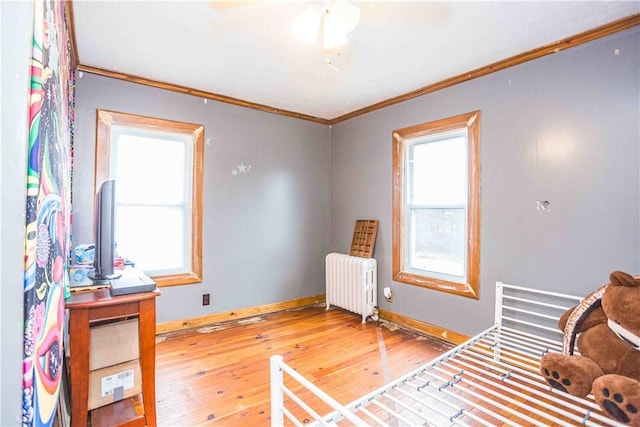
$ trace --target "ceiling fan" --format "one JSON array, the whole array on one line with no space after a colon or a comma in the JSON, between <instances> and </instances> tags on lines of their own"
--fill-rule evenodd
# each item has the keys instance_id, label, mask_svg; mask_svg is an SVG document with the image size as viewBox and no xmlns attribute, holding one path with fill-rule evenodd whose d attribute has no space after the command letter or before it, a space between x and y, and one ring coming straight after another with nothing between
<instances>
[{"instance_id":1,"label":"ceiling fan","mask_svg":"<svg viewBox=\"0 0 640 427\"><path fill-rule=\"evenodd\" d=\"M356 27L359 22L360 16L360 11L355 5L345 0L317 0L311 4L292 22L291 27L293 33L301 40L307 43L312 44L320 36L323 42L323 46L325 50L329 50L337 48L347 43L348 40L346 34L350 32Z\"/></svg>"},{"instance_id":2,"label":"ceiling fan","mask_svg":"<svg viewBox=\"0 0 640 427\"><path fill-rule=\"evenodd\" d=\"M360 11L355 5L346 0L314 0L300 15L295 18L291 24L291 32L300 40L309 44L314 44L319 38L322 42L322 46L325 54L325 61L332 69L338 70L331 59L331 55L340 55L340 47L346 44L348 40L346 35L358 25L360 18ZM213 0L208 3L214 9L220 10L260 3L265 0L237 0L233 1Z\"/></svg>"},{"instance_id":3,"label":"ceiling fan","mask_svg":"<svg viewBox=\"0 0 640 427\"><path fill-rule=\"evenodd\" d=\"M360 11L356 6L346 0L315 0L291 23L291 29L294 35L306 43L313 44L318 37L322 38L324 50L331 50L348 43L346 35L356 27L360 18ZM209 6L216 10L221 10L243 6L247 6L262 2L265 0L237 0L233 1L223 0L209 0Z\"/></svg>"}]
</instances>

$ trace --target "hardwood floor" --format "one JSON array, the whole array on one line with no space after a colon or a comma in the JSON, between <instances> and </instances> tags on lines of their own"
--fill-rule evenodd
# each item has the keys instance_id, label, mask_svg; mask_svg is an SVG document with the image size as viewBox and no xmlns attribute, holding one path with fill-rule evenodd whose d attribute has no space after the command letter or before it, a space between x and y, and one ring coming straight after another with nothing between
<instances>
[{"instance_id":1,"label":"hardwood floor","mask_svg":"<svg viewBox=\"0 0 640 427\"><path fill-rule=\"evenodd\" d=\"M276 354L282 355L287 363L341 403L347 403L397 377L436 357L454 346L440 340L397 328L387 323L369 322L362 325L360 316L335 308L327 311L322 307L317 306L271 314L187 332L158 337L156 364L157 421L159 426L192 426L204 424L215 424L227 426L270 426L269 357Z\"/></svg>"}]
</instances>

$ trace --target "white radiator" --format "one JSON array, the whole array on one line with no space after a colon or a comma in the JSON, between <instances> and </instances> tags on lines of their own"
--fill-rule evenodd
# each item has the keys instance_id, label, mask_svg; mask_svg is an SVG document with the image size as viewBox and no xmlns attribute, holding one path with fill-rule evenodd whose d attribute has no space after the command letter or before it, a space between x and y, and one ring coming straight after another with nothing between
<instances>
[{"instance_id":1,"label":"white radiator","mask_svg":"<svg viewBox=\"0 0 640 427\"><path fill-rule=\"evenodd\" d=\"M326 256L326 303L327 311L331 304L362 315L362 324L366 321L367 316L371 316L374 312L377 305L377 261L373 258L365 258L336 253L332 253Z\"/></svg>"}]
</instances>

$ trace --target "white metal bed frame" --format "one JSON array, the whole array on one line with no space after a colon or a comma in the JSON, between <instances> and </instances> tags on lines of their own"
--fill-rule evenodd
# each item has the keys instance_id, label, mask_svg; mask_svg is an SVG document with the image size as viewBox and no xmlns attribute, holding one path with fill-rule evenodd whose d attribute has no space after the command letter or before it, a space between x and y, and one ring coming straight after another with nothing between
<instances>
[{"instance_id":1,"label":"white metal bed frame","mask_svg":"<svg viewBox=\"0 0 640 427\"><path fill-rule=\"evenodd\" d=\"M583 399L549 388L539 372L539 360L546 352L562 352L562 335L557 326L557 320L566 310L580 302L580 297L531 289L498 282L496 293L495 325L423 366L346 405L340 404L286 364L281 356L271 356L271 426L285 426L285 417L289 425L304 426L331 425L381 426L448 425L509 425L589 425L621 425L601 411L591 396Z\"/></svg>"}]
</instances>

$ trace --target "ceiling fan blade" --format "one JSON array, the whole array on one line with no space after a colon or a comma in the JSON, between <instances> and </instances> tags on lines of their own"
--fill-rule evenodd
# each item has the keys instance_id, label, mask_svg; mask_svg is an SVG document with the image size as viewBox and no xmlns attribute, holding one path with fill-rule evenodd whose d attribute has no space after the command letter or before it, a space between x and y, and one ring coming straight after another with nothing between
<instances>
[{"instance_id":1,"label":"ceiling fan blade","mask_svg":"<svg viewBox=\"0 0 640 427\"><path fill-rule=\"evenodd\" d=\"M333 13L329 12L324 18L323 39L323 43L324 49L330 49L345 45L348 41L342 25Z\"/></svg>"},{"instance_id":2,"label":"ceiling fan blade","mask_svg":"<svg viewBox=\"0 0 640 427\"><path fill-rule=\"evenodd\" d=\"M324 8L319 3L315 2L306 8L302 14L300 15L292 22L291 27L292 32L300 39L309 44L313 44L319 32L321 21L325 12Z\"/></svg>"},{"instance_id":3,"label":"ceiling fan blade","mask_svg":"<svg viewBox=\"0 0 640 427\"><path fill-rule=\"evenodd\" d=\"M335 22L335 26L340 26L341 31L346 34L353 30L358 25L360 18L360 11L358 7L351 3L345 0L333 0L329 6L329 14Z\"/></svg>"}]
</instances>

